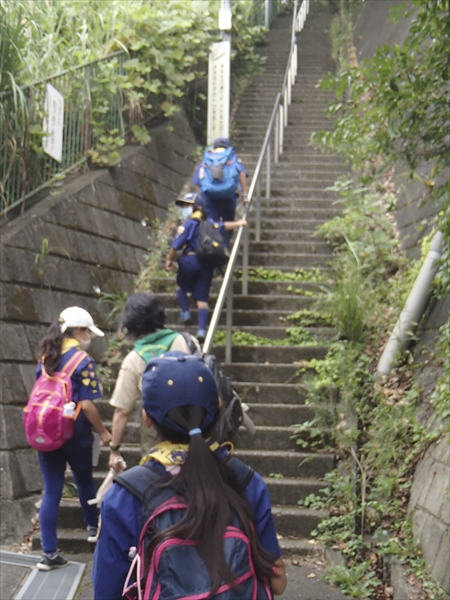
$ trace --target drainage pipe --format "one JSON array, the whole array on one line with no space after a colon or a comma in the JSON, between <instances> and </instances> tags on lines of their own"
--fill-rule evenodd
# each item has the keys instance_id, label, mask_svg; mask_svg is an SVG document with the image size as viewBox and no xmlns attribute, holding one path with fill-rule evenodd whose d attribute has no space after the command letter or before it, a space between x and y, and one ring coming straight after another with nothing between
<instances>
[{"instance_id":1,"label":"drainage pipe","mask_svg":"<svg viewBox=\"0 0 450 600\"><path fill-rule=\"evenodd\" d=\"M437 262L441 255L441 248L442 234L439 230L433 238L430 249L423 263L417 278L412 288L405 305L396 324L388 342L385 347L378 364L375 378L379 380L388 375L394 367L401 352L405 349L412 338L414 332L423 314L431 293L431 288L433 280L438 268Z\"/></svg>"}]
</instances>

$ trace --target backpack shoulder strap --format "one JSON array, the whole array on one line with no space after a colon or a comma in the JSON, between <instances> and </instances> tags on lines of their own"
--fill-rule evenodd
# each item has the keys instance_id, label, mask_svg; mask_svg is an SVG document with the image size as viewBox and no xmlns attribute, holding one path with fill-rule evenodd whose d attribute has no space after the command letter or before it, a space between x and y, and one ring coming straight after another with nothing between
<instances>
[{"instance_id":1,"label":"backpack shoulder strap","mask_svg":"<svg viewBox=\"0 0 450 600\"><path fill-rule=\"evenodd\" d=\"M254 472L254 469L248 465L244 463L235 457L231 457L226 464L229 466L236 476L240 485L245 489L253 476Z\"/></svg>"},{"instance_id":2,"label":"backpack shoulder strap","mask_svg":"<svg viewBox=\"0 0 450 600\"><path fill-rule=\"evenodd\" d=\"M185 331L178 332L184 339L189 349L189 352L194 355L197 356L203 357L203 354L201 350L196 345L193 339L193 337L189 332Z\"/></svg>"},{"instance_id":3,"label":"backpack shoulder strap","mask_svg":"<svg viewBox=\"0 0 450 600\"><path fill-rule=\"evenodd\" d=\"M150 486L154 483L158 482L160 479L156 470L145 466L138 465L130 469L126 470L115 478L115 482L120 484L136 497L142 502L147 494Z\"/></svg>"},{"instance_id":4,"label":"backpack shoulder strap","mask_svg":"<svg viewBox=\"0 0 450 600\"><path fill-rule=\"evenodd\" d=\"M70 377L71 377L78 366L84 359L88 356L86 352L80 350L75 352L71 358L67 361L63 368L64 373Z\"/></svg>"}]
</instances>

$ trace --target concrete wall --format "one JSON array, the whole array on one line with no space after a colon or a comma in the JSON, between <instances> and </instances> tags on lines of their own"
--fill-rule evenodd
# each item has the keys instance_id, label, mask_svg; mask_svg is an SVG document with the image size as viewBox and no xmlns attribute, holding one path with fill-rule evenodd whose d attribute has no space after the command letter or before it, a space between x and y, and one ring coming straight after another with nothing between
<instances>
[{"instance_id":1,"label":"concrete wall","mask_svg":"<svg viewBox=\"0 0 450 600\"><path fill-rule=\"evenodd\" d=\"M436 444L430 446L417 468L412 489L409 508L413 518L413 529L430 572L442 586L446 593L450 595L450 573L448 566L450 551L450 448L447 434ZM397 193L395 217L397 228L402 245L407 254L415 258L420 258L420 239L428 231L438 208L426 201L427 191L425 186L418 181L410 182L406 168L397 164L396 171ZM402 4L402 0L365 0L360 13L355 32L355 40L359 59L371 58L377 47L387 44L401 44L406 37L411 18L395 24L389 21L389 10L391 6ZM449 298L433 301L423 319L415 354L415 361L419 366L416 379L424 391L423 404L423 418L427 418L431 427L440 427L439 419L427 402L440 373L429 359L435 347L438 330L449 318ZM429 165L418 172L424 177L430 170ZM448 173L443 175L448 178Z\"/></svg>"},{"instance_id":2,"label":"concrete wall","mask_svg":"<svg viewBox=\"0 0 450 600\"><path fill-rule=\"evenodd\" d=\"M20 539L30 526L30 518L35 512L34 506L42 487L36 452L28 448L22 427L22 412L34 379L35 353L38 341L49 325L66 306L78 305L87 309L102 329L109 330L104 318L110 307L99 304L95 288L114 294L132 291L134 279L149 248L148 233L155 218L162 219L192 174L194 166L192 155L198 144L184 115L180 114L171 119L173 133L168 133L166 123L150 130L152 141L146 147L130 146L123 149L121 163L113 168L98 170L75 176L38 203L24 214L1 229L0 257L1 271L0 331L1 337L0 362L2 382L0 408L0 492L1 504L0 538L2 543ZM92 345L92 355L98 360L101 356L107 342L98 338ZM44 238L53 250L49 255L41 251Z\"/></svg>"}]
</instances>

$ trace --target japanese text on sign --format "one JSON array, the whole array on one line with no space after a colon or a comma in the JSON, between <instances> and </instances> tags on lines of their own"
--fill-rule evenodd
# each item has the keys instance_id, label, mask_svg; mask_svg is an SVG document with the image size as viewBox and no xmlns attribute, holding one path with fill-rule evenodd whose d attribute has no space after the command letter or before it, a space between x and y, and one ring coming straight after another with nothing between
<instances>
[{"instance_id":1,"label":"japanese text on sign","mask_svg":"<svg viewBox=\"0 0 450 600\"><path fill-rule=\"evenodd\" d=\"M222 41L212 45L209 57L208 86L208 113L207 136L207 143L211 144L213 140L217 137L223 136L228 137L229 131L229 112L230 80L230 41Z\"/></svg>"},{"instance_id":2,"label":"japanese text on sign","mask_svg":"<svg viewBox=\"0 0 450 600\"><path fill-rule=\"evenodd\" d=\"M44 105L45 115L43 122L43 129L46 135L43 138L43 147L44 151L55 160L61 163L62 159L63 126L64 118L64 97L51 85L47 83L46 90L45 101Z\"/></svg>"}]
</instances>

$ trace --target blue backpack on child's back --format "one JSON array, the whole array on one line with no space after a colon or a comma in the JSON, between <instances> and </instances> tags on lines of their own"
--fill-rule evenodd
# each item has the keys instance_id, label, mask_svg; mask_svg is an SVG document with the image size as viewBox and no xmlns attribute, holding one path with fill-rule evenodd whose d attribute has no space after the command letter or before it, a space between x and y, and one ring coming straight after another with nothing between
<instances>
[{"instance_id":1,"label":"blue backpack on child's back","mask_svg":"<svg viewBox=\"0 0 450 600\"><path fill-rule=\"evenodd\" d=\"M233 146L218 152L211 149L206 150L201 164L200 179L200 189L202 193L206 193L210 198L216 200L232 198L235 193L239 178L239 170L237 164L237 158Z\"/></svg>"},{"instance_id":2,"label":"blue backpack on child's back","mask_svg":"<svg viewBox=\"0 0 450 600\"><path fill-rule=\"evenodd\" d=\"M157 487L161 476L156 469L148 463L123 472L116 479L116 485L120 484L141 500L144 513L138 548L129 549L135 554L124 586L123 597L129 600L205 600L210 597L211 582L207 568L196 548L196 541L171 537L169 529L182 519L187 508L185 500L176 494L175 490L169 487ZM272 600L273 596L268 583L257 579L254 568L249 539L239 525L238 518L233 516L223 535L223 543L225 558L236 577L232 584L222 582L213 598L219 600ZM253 474L253 469L233 458L228 463L244 489ZM147 550L155 534L165 530L169 531L165 539L156 546L149 557ZM129 585L132 578L136 581Z\"/></svg>"}]
</instances>

